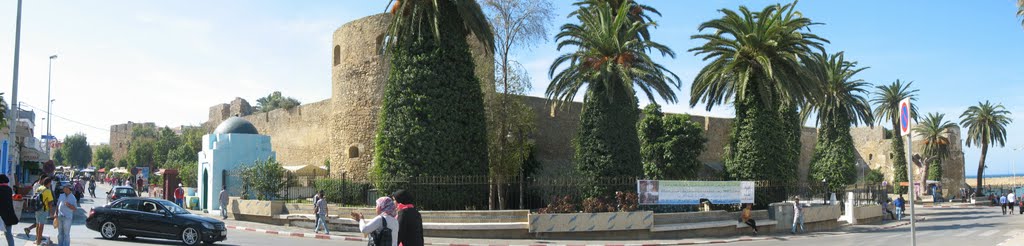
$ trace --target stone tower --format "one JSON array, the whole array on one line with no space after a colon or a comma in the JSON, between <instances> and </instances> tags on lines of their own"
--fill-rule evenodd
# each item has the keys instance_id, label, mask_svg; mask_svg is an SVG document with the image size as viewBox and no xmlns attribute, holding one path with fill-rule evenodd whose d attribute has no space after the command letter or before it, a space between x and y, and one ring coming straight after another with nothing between
<instances>
[{"instance_id":1,"label":"stone tower","mask_svg":"<svg viewBox=\"0 0 1024 246\"><path fill-rule=\"evenodd\" d=\"M388 69L388 62L382 55L381 41L384 36L391 18L390 14L379 14L352 21L343 25L334 32L331 58L333 119L331 129L331 167L332 176L339 177L344 172L347 178L365 179L373 158L373 144L379 111Z\"/></svg>"},{"instance_id":2,"label":"stone tower","mask_svg":"<svg viewBox=\"0 0 1024 246\"><path fill-rule=\"evenodd\" d=\"M382 53L382 43L391 20L391 14L384 13L366 17L349 22L338 28L333 34L331 63L332 69L332 92L331 103L334 109L331 122L330 155L332 176L339 177L343 172L346 178L365 180L371 167L374 154L374 143L378 118L389 66L387 58ZM481 85L484 90L494 90L494 63L493 52L489 52L474 36L468 36L467 41L475 63L475 74L481 81Z\"/></svg>"}]
</instances>

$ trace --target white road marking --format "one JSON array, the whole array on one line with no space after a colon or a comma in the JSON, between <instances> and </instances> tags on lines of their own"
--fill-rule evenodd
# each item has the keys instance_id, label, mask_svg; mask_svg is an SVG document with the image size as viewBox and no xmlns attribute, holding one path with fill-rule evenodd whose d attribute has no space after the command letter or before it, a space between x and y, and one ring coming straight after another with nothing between
<instances>
[{"instance_id":1,"label":"white road marking","mask_svg":"<svg viewBox=\"0 0 1024 246\"><path fill-rule=\"evenodd\" d=\"M960 237L964 237L969 235L972 234L978 230L968 230L963 232L962 232L955 235L953 236Z\"/></svg>"},{"instance_id":2,"label":"white road marking","mask_svg":"<svg viewBox=\"0 0 1024 246\"><path fill-rule=\"evenodd\" d=\"M978 235L981 236L991 236L999 232L999 230L990 230Z\"/></svg>"}]
</instances>

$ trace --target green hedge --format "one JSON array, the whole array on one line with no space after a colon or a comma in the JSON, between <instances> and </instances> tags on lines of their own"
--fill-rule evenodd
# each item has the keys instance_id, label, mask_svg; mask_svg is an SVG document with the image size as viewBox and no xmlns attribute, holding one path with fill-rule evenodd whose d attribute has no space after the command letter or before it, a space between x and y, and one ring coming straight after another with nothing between
<instances>
[{"instance_id":1,"label":"green hedge","mask_svg":"<svg viewBox=\"0 0 1024 246\"><path fill-rule=\"evenodd\" d=\"M367 193L371 186L369 183L362 183L339 179L320 179L313 182L317 191L323 190L325 192L325 196L328 202L346 205L367 205Z\"/></svg>"}]
</instances>

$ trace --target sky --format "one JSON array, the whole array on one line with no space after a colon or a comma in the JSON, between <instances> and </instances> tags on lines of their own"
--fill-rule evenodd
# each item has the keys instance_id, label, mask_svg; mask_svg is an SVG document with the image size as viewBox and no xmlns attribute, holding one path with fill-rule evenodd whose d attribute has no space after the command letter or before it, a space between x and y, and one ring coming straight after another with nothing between
<instances>
[{"instance_id":1,"label":"sky","mask_svg":"<svg viewBox=\"0 0 1024 246\"><path fill-rule=\"evenodd\" d=\"M70 1L30 0L23 4L18 98L23 108L37 112L37 136L45 133L48 57L53 54L51 89L53 102L52 133L59 138L76 133L85 133L92 144L108 142L110 125L128 122L152 122L167 126L196 125L207 120L209 107L240 97L255 103L255 99L277 90L308 104L330 98L331 34L345 22L385 11L387 1L101 1ZM966 108L986 100L1003 104L1020 119L1009 125L1006 147L989 150L987 174L1012 174L1018 161L1024 175L1024 112L1019 111L1024 103L1024 29L1015 14L1015 0L967 1L818 1L800 1L796 9L817 23L811 31L830 40L826 47L829 52L845 51L846 58L869 68L858 77L875 85L887 84L897 79L914 82L913 87L920 90L916 102L922 113L939 112L955 123ZM734 114L728 105L720 105L707 112L704 106L688 107L689 88L695 75L706 63L687 50L701 43L691 39L700 23L720 16L719 8L737 9L741 4L757 11L774 1L697 1L651 0L642 2L661 11L651 38L674 49L676 57L659 57L655 59L680 76L683 84L676 92L681 103L673 104L659 101L667 112L730 117ZM533 81L529 95L542 96L549 81L546 70L560 53L552 39L559 25L576 21L566 16L572 10L571 1L552 1L556 15L548 27L548 39L515 52L515 59L525 65ZM0 2L0 91L10 103L15 33L16 0ZM966 174L975 174L981 149L965 147ZM650 103L641 96L641 105Z\"/></svg>"}]
</instances>

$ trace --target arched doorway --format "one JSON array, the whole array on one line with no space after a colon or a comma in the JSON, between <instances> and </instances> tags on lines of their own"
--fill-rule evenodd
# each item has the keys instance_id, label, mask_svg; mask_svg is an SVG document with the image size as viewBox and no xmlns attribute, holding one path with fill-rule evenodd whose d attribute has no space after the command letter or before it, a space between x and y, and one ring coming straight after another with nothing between
<instances>
[{"instance_id":1,"label":"arched doorway","mask_svg":"<svg viewBox=\"0 0 1024 246\"><path fill-rule=\"evenodd\" d=\"M209 186L208 170L204 168L202 178L203 185L200 187L202 187L200 205L200 209L203 210L207 209L208 194Z\"/></svg>"}]
</instances>

